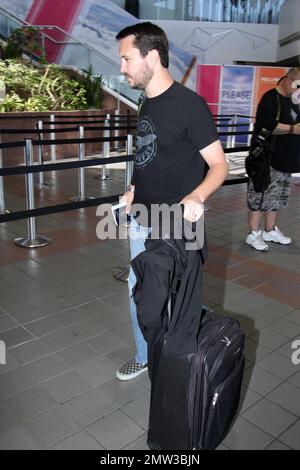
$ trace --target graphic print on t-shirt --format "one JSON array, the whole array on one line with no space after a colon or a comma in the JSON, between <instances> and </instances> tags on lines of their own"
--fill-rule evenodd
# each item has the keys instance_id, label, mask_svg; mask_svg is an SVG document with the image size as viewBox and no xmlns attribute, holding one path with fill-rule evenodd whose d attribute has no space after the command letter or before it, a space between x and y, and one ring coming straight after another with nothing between
<instances>
[{"instance_id":1,"label":"graphic print on t-shirt","mask_svg":"<svg viewBox=\"0 0 300 470\"><path fill-rule=\"evenodd\" d=\"M146 167L153 159L157 153L157 136L155 132L155 127L151 119L147 116L143 116L138 123L136 134L136 147L135 162L135 166L140 169Z\"/></svg>"}]
</instances>

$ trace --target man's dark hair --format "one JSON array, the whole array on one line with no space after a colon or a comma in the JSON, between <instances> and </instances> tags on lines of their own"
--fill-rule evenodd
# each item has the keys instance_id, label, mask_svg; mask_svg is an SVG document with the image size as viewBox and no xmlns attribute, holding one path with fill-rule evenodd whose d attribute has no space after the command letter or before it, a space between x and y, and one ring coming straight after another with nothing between
<instances>
[{"instance_id":1,"label":"man's dark hair","mask_svg":"<svg viewBox=\"0 0 300 470\"><path fill-rule=\"evenodd\" d=\"M145 57L149 51L154 50L154 49L158 51L160 57L160 61L163 67L168 68L169 64L169 46L167 36L165 32L161 28L154 24L150 22L144 22L129 26L123 29L117 34L116 39L119 40L123 39L128 36L132 35L135 37L133 45L139 50L142 57Z\"/></svg>"}]
</instances>

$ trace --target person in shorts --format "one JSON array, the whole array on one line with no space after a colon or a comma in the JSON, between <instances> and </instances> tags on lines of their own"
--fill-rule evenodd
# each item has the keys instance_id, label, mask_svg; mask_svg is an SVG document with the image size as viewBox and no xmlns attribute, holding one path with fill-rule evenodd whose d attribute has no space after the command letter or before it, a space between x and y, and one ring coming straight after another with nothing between
<instances>
[{"instance_id":1,"label":"person in shorts","mask_svg":"<svg viewBox=\"0 0 300 470\"><path fill-rule=\"evenodd\" d=\"M263 128L272 131L271 152L271 165L270 184L263 194L255 192L251 179L248 186L248 220L249 232L245 240L247 244L260 251L268 251L269 247L267 242L273 242L285 245L291 244L292 240L289 236L284 235L277 225L277 212L286 208L291 187L291 173L300 172L300 111L299 104L294 104L291 98L300 81L300 67L294 67L288 71L287 75L278 82L277 86L264 94L258 106L252 143ZM265 225L263 230L259 228L261 217L264 216Z\"/></svg>"}]
</instances>

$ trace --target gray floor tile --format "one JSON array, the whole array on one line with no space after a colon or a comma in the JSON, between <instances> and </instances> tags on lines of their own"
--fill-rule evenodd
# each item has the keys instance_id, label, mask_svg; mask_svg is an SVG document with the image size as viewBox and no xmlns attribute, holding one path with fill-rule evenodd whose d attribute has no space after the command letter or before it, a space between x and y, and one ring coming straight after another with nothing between
<instances>
[{"instance_id":1,"label":"gray floor tile","mask_svg":"<svg viewBox=\"0 0 300 470\"><path fill-rule=\"evenodd\" d=\"M49 316L42 319L29 323L26 324L26 329L32 334L36 337L38 337L49 334L50 333L62 328L62 325L52 317L50 316Z\"/></svg>"},{"instance_id":2,"label":"gray floor tile","mask_svg":"<svg viewBox=\"0 0 300 470\"><path fill-rule=\"evenodd\" d=\"M271 402L263 398L262 400L261 400L243 413L243 418L245 418L252 423L269 434L274 435L272 436L277 437L288 428L295 422L297 418L295 416Z\"/></svg>"},{"instance_id":3,"label":"gray floor tile","mask_svg":"<svg viewBox=\"0 0 300 470\"><path fill-rule=\"evenodd\" d=\"M74 433L80 429L79 424L64 410L59 406L48 412L30 420L26 421L25 425L29 432L41 443L43 447L48 447L53 444Z\"/></svg>"},{"instance_id":4,"label":"gray floor tile","mask_svg":"<svg viewBox=\"0 0 300 470\"><path fill-rule=\"evenodd\" d=\"M0 376L15 369L20 366L19 362L8 352L6 352L6 364L1 364L0 367Z\"/></svg>"},{"instance_id":5,"label":"gray floor tile","mask_svg":"<svg viewBox=\"0 0 300 470\"><path fill-rule=\"evenodd\" d=\"M16 417L9 409L6 404L0 404L0 434L3 433L7 432L10 428L15 427L18 423L18 421Z\"/></svg>"},{"instance_id":6,"label":"gray floor tile","mask_svg":"<svg viewBox=\"0 0 300 470\"><path fill-rule=\"evenodd\" d=\"M86 343L84 342L80 342L68 348L62 350L57 353L57 356L64 360L68 364L73 367L77 366L82 363L84 363L89 359L98 355L98 352Z\"/></svg>"},{"instance_id":7,"label":"gray floor tile","mask_svg":"<svg viewBox=\"0 0 300 470\"><path fill-rule=\"evenodd\" d=\"M77 343L80 342L80 338L77 336L75 336L69 329L65 328L52 333L51 333L42 337L41 340L49 349L50 351L55 352Z\"/></svg>"},{"instance_id":8,"label":"gray floor tile","mask_svg":"<svg viewBox=\"0 0 300 470\"><path fill-rule=\"evenodd\" d=\"M142 428L147 431L148 427L149 420L150 398L150 394L148 393L142 397L122 407L122 411L128 416Z\"/></svg>"},{"instance_id":9,"label":"gray floor tile","mask_svg":"<svg viewBox=\"0 0 300 470\"><path fill-rule=\"evenodd\" d=\"M87 320L80 310L80 308L74 308L76 307L69 309L62 312L54 315L54 317L61 325L68 326Z\"/></svg>"},{"instance_id":10,"label":"gray floor tile","mask_svg":"<svg viewBox=\"0 0 300 470\"><path fill-rule=\"evenodd\" d=\"M130 444L123 447L122 450L130 451L141 450L149 450L149 448L147 444L147 433L144 434L136 440L131 443Z\"/></svg>"},{"instance_id":11,"label":"gray floor tile","mask_svg":"<svg viewBox=\"0 0 300 470\"><path fill-rule=\"evenodd\" d=\"M25 364L35 360L42 357L50 354L50 351L48 347L40 341L35 339L35 340L26 343L20 346L14 347L10 349L10 353L15 357L20 364Z\"/></svg>"},{"instance_id":12,"label":"gray floor tile","mask_svg":"<svg viewBox=\"0 0 300 470\"><path fill-rule=\"evenodd\" d=\"M1 314L0 317L0 333L15 328L19 326L17 322L8 314Z\"/></svg>"},{"instance_id":13,"label":"gray floor tile","mask_svg":"<svg viewBox=\"0 0 300 470\"><path fill-rule=\"evenodd\" d=\"M273 353L268 356L262 360L257 362L256 365L279 377L285 380L292 376L295 372L295 367L292 362L290 358L286 358L278 353Z\"/></svg>"},{"instance_id":14,"label":"gray floor tile","mask_svg":"<svg viewBox=\"0 0 300 470\"><path fill-rule=\"evenodd\" d=\"M244 351L246 359L250 361L251 362L257 362L255 361L261 360L269 355L272 351L272 349L266 347L256 342L251 340L250 338L246 338L245 345L245 351Z\"/></svg>"},{"instance_id":15,"label":"gray floor tile","mask_svg":"<svg viewBox=\"0 0 300 470\"><path fill-rule=\"evenodd\" d=\"M276 354L277 353L289 359L290 360L292 360L292 356L294 351L292 348L292 345L294 340L298 340L298 338L294 338L296 339L292 339L276 350Z\"/></svg>"},{"instance_id":16,"label":"gray floor tile","mask_svg":"<svg viewBox=\"0 0 300 470\"><path fill-rule=\"evenodd\" d=\"M44 308L42 304L38 305L31 305L11 312L11 316L19 323L24 326L27 323L35 321L44 318L49 314L45 313Z\"/></svg>"},{"instance_id":17,"label":"gray floor tile","mask_svg":"<svg viewBox=\"0 0 300 470\"><path fill-rule=\"evenodd\" d=\"M83 291L79 291L79 292L74 291L74 292L65 295L64 298L70 305L71 306L79 306L95 300L95 296Z\"/></svg>"},{"instance_id":18,"label":"gray floor tile","mask_svg":"<svg viewBox=\"0 0 300 470\"><path fill-rule=\"evenodd\" d=\"M86 426L96 421L104 416L109 414L118 408L118 405L112 397L104 393L98 388L94 388L94 389L84 393L80 395L80 396L69 401L64 405L65 410L79 422L82 426Z\"/></svg>"},{"instance_id":19,"label":"gray floor tile","mask_svg":"<svg viewBox=\"0 0 300 470\"><path fill-rule=\"evenodd\" d=\"M103 450L103 447L92 437L85 431L80 432L75 434L48 448L48 450Z\"/></svg>"},{"instance_id":20,"label":"gray floor tile","mask_svg":"<svg viewBox=\"0 0 300 470\"><path fill-rule=\"evenodd\" d=\"M126 324L113 329L112 332L114 334L122 339L127 343L133 345L131 346L135 346L135 340L132 327L132 323L130 322Z\"/></svg>"},{"instance_id":21,"label":"gray floor tile","mask_svg":"<svg viewBox=\"0 0 300 470\"><path fill-rule=\"evenodd\" d=\"M287 320L288 316L284 318L283 318L269 326L269 330L273 331L279 334L288 338L294 338L298 334L300 338L300 322L299 325L294 325L296 324L292 322Z\"/></svg>"},{"instance_id":22,"label":"gray floor tile","mask_svg":"<svg viewBox=\"0 0 300 470\"><path fill-rule=\"evenodd\" d=\"M23 367L19 367L2 375L1 376L0 399L4 399L10 396L18 393L34 385L35 385L35 380L27 373Z\"/></svg>"},{"instance_id":23,"label":"gray floor tile","mask_svg":"<svg viewBox=\"0 0 300 470\"><path fill-rule=\"evenodd\" d=\"M128 346L128 344L120 338L110 332L105 333L89 339L88 338L87 343L89 344L100 353L98 354L107 355L117 350Z\"/></svg>"},{"instance_id":24,"label":"gray floor tile","mask_svg":"<svg viewBox=\"0 0 300 470\"><path fill-rule=\"evenodd\" d=\"M120 411L116 411L87 427L88 432L94 436L106 449L112 450L116 450L120 449L144 434L144 430L140 427L124 414Z\"/></svg>"},{"instance_id":25,"label":"gray floor tile","mask_svg":"<svg viewBox=\"0 0 300 470\"><path fill-rule=\"evenodd\" d=\"M32 362L26 365L24 368L30 375L34 377L37 382L41 382L51 378L55 377L68 371L71 368L66 363L54 354L52 354Z\"/></svg>"},{"instance_id":26,"label":"gray floor tile","mask_svg":"<svg viewBox=\"0 0 300 470\"><path fill-rule=\"evenodd\" d=\"M111 398L115 404L119 407L126 405L128 403L141 397L147 393L147 390L141 385L138 383L137 379L129 381L120 381L115 378L115 379L102 385L97 388L102 393L105 398Z\"/></svg>"},{"instance_id":27,"label":"gray floor tile","mask_svg":"<svg viewBox=\"0 0 300 470\"><path fill-rule=\"evenodd\" d=\"M48 380L42 384L43 388L60 403L63 403L77 396L91 388L91 386L84 380L74 371L71 371L66 373L52 379Z\"/></svg>"},{"instance_id":28,"label":"gray floor tile","mask_svg":"<svg viewBox=\"0 0 300 470\"><path fill-rule=\"evenodd\" d=\"M93 319L87 320L80 323L77 323L69 327L69 329L72 333L72 334L77 336L81 339L83 340L85 339L94 337L107 331L105 327L103 325L101 318L95 318Z\"/></svg>"},{"instance_id":29,"label":"gray floor tile","mask_svg":"<svg viewBox=\"0 0 300 470\"><path fill-rule=\"evenodd\" d=\"M295 374L291 377L288 380L288 382L297 387L300 389L300 369L299 372Z\"/></svg>"},{"instance_id":30,"label":"gray floor tile","mask_svg":"<svg viewBox=\"0 0 300 470\"><path fill-rule=\"evenodd\" d=\"M287 338L284 336L269 330L270 329L266 328L256 333L255 333L249 337L249 339L258 343L272 350L274 350L285 344L287 342Z\"/></svg>"},{"instance_id":31,"label":"gray floor tile","mask_svg":"<svg viewBox=\"0 0 300 470\"><path fill-rule=\"evenodd\" d=\"M280 386L271 392L267 395L267 399L278 405L297 416L300 417L300 399L299 401L300 396L299 389L290 384L286 382L280 385Z\"/></svg>"},{"instance_id":32,"label":"gray floor tile","mask_svg":"<svg viewBox=\"0 0 300 470\"><path fill-rule=\"evenodd\" d=\"M115 363L111 360L103 356L99 357L99 356L84 362L83 362L75 369L78 374L88 383L93 386L98 386L102 384L115 378L116 371L116 367Z\"/></svg>"},{"instance_id":33,"label":"gray floor tile","mask_svg":"<svg viewBox=\"0 0 300 470\"><path fill-rule=\"evenodd\" d=\"M124 306L127 306L129 301L128 294L126 293L121 293L121 294L118 292L112 295L104 298L103 297L103 302L104 302L113 308L120 309Z\"/></svg>"},{"instance_id":34,"label":"gray floor tile","mask_svg":"<svg viewBox=\"0 0 300 470\"><path fill-rule=\"evenodd\" d=\"M34 339L34 336L29 333L28 331L21 327L17 327L1 333L1 340L3 340L8 348L9 348L23 344Z\"/></svg>"},{"instance_id":35,"label":"gray floor tile","mask_svg":"<svg viewBox=\"0 0 300 470\"><path fill-rule=\"evenodd\" d=\"M281 379L258 367L254 366L246 370L244 374L243 383L245 385L254 391L261 395L265 395L274 389L282 383L282 379Z\"/></svg>"},{"instance_id":36,"label":"gray floor tile","mask_svg":"<svg viewBox=\"0 0 300 470\"><path fill-rule=\"evenodd\" d=\"M23 421L45 412L49 409L57 405L57 401L52 398L42 387L38 386L34 386L7 399L4 402L19 420Z\"/></svg>"},{"instance_id":37,"label":"gray floor tile","mask_svg":"<svg viewBox=\"0 0 300 470\"><path fill-rule=\"evenodd\" d=\"M280 441L281 441L285 444L291 448L295 450L300 450L300 419L298 419L298 421L289 428L285 433L280 436Z\"/></svg>"},{"instance_id":38,"label":"gray floor tile","mask_svg":"<svg viewBox=\"0 0 300 470\"><path fill-rule=\"evenodd\" d=\"M36 440L34 436L23 426L18 426L5 433L0 435L0 450L37 450L41 449L40 443Z\"/></svg>"},{"instance_id":39,"label":"gray floor tile","mask_svg":"<svg viewBox=\"0 0 300 470\"><path fill-rule=\"evenodd\" d=\"M258 428L246 420L239 416L235 422L232 428L226 437L223 442L224 445L232 450L261 450L265 448L273 439L273 437Z\"/></svg>"},{"instance_id":40,"label":"gray floor tile","mask_svg":"<svg viewBox=\"0 0 300 470\"><path fill-rule=\"evenodd\" d=\"M241 414L249 408L255 403L259 401L262 397L263 396L259 394L248 388L243 385L242 384L240 400L238 411Z\"/></svg>"},{"instance_id":41,"label":"gray floor tile","mask_svg":"<svg viewBox=\"0 0 300 470\"><path fill-rule=\"evenodd\" d=\"M285 319L294 323L298 323L296 324L300 325L300 310L296 310L291 312L290 312L286 315Z\"/></svg>"},{"instance_id":42,"label":"gray floor tile","mask_svg":"<svg viewBox=\"0 0 300 470\"><path fill-rule=\"evenodd\" d=\"M285 450L291 450L290 448L278 440L274 440L266 449L267 450L280 450L278 451Z\"/></svg>"}]
</instances>

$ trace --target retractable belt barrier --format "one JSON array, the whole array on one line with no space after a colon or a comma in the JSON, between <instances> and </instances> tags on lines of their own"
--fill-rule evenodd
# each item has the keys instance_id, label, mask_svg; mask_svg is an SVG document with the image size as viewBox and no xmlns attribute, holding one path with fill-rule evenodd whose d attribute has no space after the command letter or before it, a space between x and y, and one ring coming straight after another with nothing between
<instances>
[{"instance_id":1,"label":"retractable belt barrier","mask_svg":"<svg viewBox=\"0 0 300 470\"><path fill-rule=\"evenodd\" d=\"M103 168L113 163L126 163L125 182L125 188L129 184L133 167L133 136L130 134L126 136L83 138L85 130L102 131L109 131L114 126L92 127L77 126L68 128L56 129L25 129L25 134L38 134L38 140L28 139L16 142L0 143L0 154L3 149L24 147L25 165L13 167L0 168L0 183L4 176L24 174L26 183L26 210L8 213L0 210L0 223L23 219L28 219L28 237L14 239L18 246L34 248L44 246L51 241L48 237L37 235L35 218L39 216L79 209L106 203L113 203L119 200L119 194L106 197L85 197L83 169L87 167L103 165ZM43 174L50 171L55 171L78 168L79 174L79 196L68 203L54 205L46 207L35 208L34 201L33 174L38 173ZM39 155L39 164L33 163L33 149L36 145L39 149L44 145L54 146L59 145L79 144L79 158L75 161L53 162L45 163ZM103 157L91 158L86 159L84 155L84 143L101 143L105 145L117 141L126 142L126 155L110 157L103 150ZM69 139L57 139L53 140L41 138L43 133L78 131L80 137ZM248 182L248 176L228 178L222 185L226 186ZM240 146L238 147L224 149L225 154L249 151L249 146ZM252 132L223 132L218 135L239 135L252 134ZM13 130L0 130L0 133L15 134L20 133L20 130ZM123 126L124 130L128 130L128 126ZM135 125L129 127L135 130Z\"/></svg>"}]
</instances>

